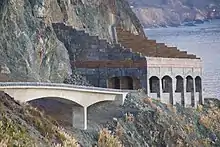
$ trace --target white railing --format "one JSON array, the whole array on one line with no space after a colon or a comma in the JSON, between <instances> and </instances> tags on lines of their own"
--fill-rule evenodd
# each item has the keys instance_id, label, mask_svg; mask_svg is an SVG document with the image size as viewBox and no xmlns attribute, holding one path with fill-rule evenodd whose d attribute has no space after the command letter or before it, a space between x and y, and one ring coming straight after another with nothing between
<instances>
[{"instance_id":1,"label":"white railing","mask_svg":"<svg viewBox=\"0 0 220 147\"><path fill-rule=\"evenodd\" d=\"M51 87L56 87L73 88L83 89L92 90L107 91L120 92L124 92L135 91L133 90L127 90L115 89L105 88L90 86L86 86L74 85L70 84L58 83L51 83L35 82L0 82L0 87L18 86L27 86L31 87L33 86L37 86L41 87L39 86L46 87L44 86Z\"/></svg>"}]
</instances>

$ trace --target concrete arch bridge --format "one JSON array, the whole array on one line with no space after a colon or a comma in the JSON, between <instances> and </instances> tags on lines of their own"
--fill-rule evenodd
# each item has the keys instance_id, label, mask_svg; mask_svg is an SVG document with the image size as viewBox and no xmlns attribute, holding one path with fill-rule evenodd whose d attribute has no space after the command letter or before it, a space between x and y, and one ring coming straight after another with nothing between
<instances>
[{"instance_id":1,"label":"concrete arch bridge","mask_svg":"<svg viewBox=\"0 0 220 147\"><path fill-rule=\"evenodd\" d=\"M102 88L95 87L79 86L66 84L50 83L43 83L23 82L0 82L0 89L11 96L16 100L20 101L21 102L27 102L38 99L49 97L54 98L59 98L62 102L62 99L67 101L76 103L80 105L82 109L77 112L77 115L73 110L73 120L72 124L74 128L75 127L86 130L87 128L87 108L90 106L100 102L107 101L114 101L119 105L123 104L126 97L129 91L116 89ZM82 124L77 126L75 124ZM84 122L80 123L76 121Z\"/></svg>"}]
</instances>

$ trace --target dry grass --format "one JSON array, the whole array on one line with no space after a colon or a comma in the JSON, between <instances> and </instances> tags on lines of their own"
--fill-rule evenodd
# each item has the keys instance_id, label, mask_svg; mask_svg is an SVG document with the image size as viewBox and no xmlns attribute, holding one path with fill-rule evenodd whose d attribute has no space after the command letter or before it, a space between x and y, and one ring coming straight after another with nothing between
<instances>
[{"instance_id":1,"label":"dry grass","mask_svg":"<svg viewBox=\"0 0 220 147\"><path fill-rule=\"evenodd\" d=\"M157 100L149 98L144 98L143 101L144 103L149 105L150 107L151 105L151 108L159 113L162 113L162 109L152 102L159 102L159 100Z\"/></svg>"},{"instance_id":2,"label":"dry grass","mask_svg":"<svg viewBox=\"0 0 220 147\"><path fill-rule=\"evenodd\" d=\"M65 132L65 130L59 127L58 126L57 122L51 119L44 114L44 113L33 107L28 104L20 104L20 106L16 108L16 112L20 112L18 114L14 112L16 114L9 114L4 110L8 109L1 103L0 104L0 147L15 146L33 146L31 147L37 146L38 143L35 136L30 136L29 131L31 131L26 128L27 125L29 126L34 130L38 131L43 137L43 142L49 146L52 144L57 147L77 147L77 142L74 137L69 134ZM13 115L16 115L22 117L19 119L22 119L28 124L25 125L19 123L21 122L14 118ZM11 101L10 105L14 102ZM11 105L10 107L7 108L11 108Z\"/></svg>"},{"instance_id":3,"label":"dry grass","mask_svg":"<svg viewBox=\"0 0 220 147\"><path fill-rule=\"evenodd\" d=\"M144 98L143 101L145 104L152 104L152 99L150 98Z\"/></svg>"},{"instance_id":4,"label":"dry grass","mask_svg":"<svg viewBox=\"0 0 220 147\"><path fill-rule=\"evenodd\" d=\"M74 137L69 134L65 132L63 128L57 127L58 128L54 128L59 132L61 138L62 136L63 140L62 144L56 144L55 147L71 147L69 146L73 147L77 147L77 142Z\"/></svg>"},{"instance_id":5,"label":"dry grass","mask_svg":"<svg viewBox=\"0 0 220 147\"><path fill-rule=\"evenodd\" d=\"M106 129L102 129L99 134L98 145L100 147L123 147L123 146L119 140L119 137L117 136L111 135L109 131Z\"/></svg>"},{"instance_id":6,"label":"dry grass","mask_svg":"<svg viewBox=\"0 0 220 147\"><path fill-rule=\"evenodd\" d=\"M77 142L74 137L64 131L64 129L60 127L58 127L58 123L54 120L49 117L45 114L37 109L29 105L25 105L27 111L26 112L25 117L26 115L26 120L30 121L30 123L34 125L41 134L42 135L50 142L55 139L56 140L59 142L54 146L61 147L70 147L68 146L75 147L77 143Z\"/></svg>"},{"instance_id":7,"label":"dry grass","mask_svg":"<svg viewBox=\"0 0 220 147\"><path fill-rule=\"evenodd\" d=\"M3 139L2 141L1 139L0 146L1 147L7 147L8 141L8 139Z\"/></svg>"},{"instance_id":8,"label":"dry grass","mask_svg":"<svg viewBox=\"0 0 220 147\"><path fill-rule=\"evenodd\" d=\"M210 147L211 142L210 139L206 138L207 139L196 140L192 142L193 145L197 147L201 146L202 145L204 147Z\"/></svg>"},{"instance_id":9,"label":"dry grass","mask_svg":"<svg viewBox=\"0 0 220 147\"><path fill-rule=\"evenodd\" d=\"M206 114L202 114L199 120L199 123L207 128L220 132L220 112L219 108L215 107L213 107L209 109Z\"/></svg>"},{"instance_id":10,"label":"dry grass","mask_svg":"<svg viewBox=\"0 0 220 147\"><path fill-rule=\"evenodd\" d=\"M120 138L123 134L123 130L122 126L118 123L116 129L116 136L118 136Z\"/></svg>"},{"instance_id":11,"label":"dry grass","mask_svg":"<svg viewBox=\"0 0 220 147\"><path fill-rule=\"evenodd\" d=\"M29 135L27 131L24 127L19 125L15 122L3 114L2 113L2 117L0 123L0 145L1 147L8 146L34 146L34 142L32 138Z\"/></svg>"},{"instance_id":12,"label":"dry grass","mask_svg":"<svg viewBox=\"0 0 220 147\"><path fill-rule=\"evenodd\" d=\"M177 112L176 107L171 104L166 104L167 109L171 112L172 112L176 114Z\"/></svg>"},{"instance_id":13,"label":"dry grass","mask_svg":"<svg viewBox=\"0 0 220 147\"><path fill-rule=\"evenodd\" d=\"M193 124L188 124L184 125L184 131L188 134L193 133L195 130L195 128Z\"/></svg>"},{"instance_id":14,"label":"dry grass","mask_svg":"<svg viewBox=\"0 0 220 147\"><path fill-rule=\"evenodd\" d=\"M203 110L203 106L199 104L197 107L197 111L200 112L204 111Z\"/></svg>"}]
</instances>

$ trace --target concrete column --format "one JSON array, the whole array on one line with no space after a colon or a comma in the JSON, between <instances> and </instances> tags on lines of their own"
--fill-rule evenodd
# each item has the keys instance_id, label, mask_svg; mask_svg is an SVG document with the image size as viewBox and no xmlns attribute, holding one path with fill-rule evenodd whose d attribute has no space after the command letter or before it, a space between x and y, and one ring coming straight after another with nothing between
<instances>
[{"instance_id":1,"label":"concrete column","mask_svg":"<svg viewBox=\"0 0 220 147\"><path fill-rule=\"evenodd\" d=\"M120 89L125 89L125 85L124 87L125 84L124 81L124 77L120 77Z\"/></svg>"},{"instance_id":2,"label":"concrete column","mask_svg":"<svg viewBox=\"0 0 220 147\"><path fill-rule=\"evenodd\" d=\"M185 76L183 79L183 97L182 101L184 102L183 106L186 107L186 85L187 81Z\"/></svg>"},{"instance_id":3,"label":"concrete column","mask_svg":"<svg viewBox=\"0 0 220 147\"><path fill-rule=\"evenodd\" d=\"M197 107L196 96L195 97L196 91L196 90L195 77L194 79L193 77L193 87L192 98L194 101L194 107Z\"/></svg>"},{"instance_id":4,"label":"concrete column","mask_svg":"<svg viewBox=\"0 0 220 147\"><path fill-rule=\"evenodd\" d=\"M73 106L72 109L72 125L74 128L78 128L83 130L83 129L87 128L87 107L77 106Z\"/></svg>"},{"instance_id":5,"label":"concrete column","mask_svg":"<svg viewBox=\"0 0 220 147\"><path fill-rule=\"evenodd\" d=\"M109 88L113 88L113 80L114 79L110 78L108 79L107 80L107 87Z\"/></svg>"},{"instance_id":6,"label":"concrete column","mask_svg":"<svg viewBox=\"0 0 220 147\"><path fill-rule=\"evenodd\" d=\"M142 88L143 87L147 93L148 91L147 92L148 88L148 84L147 77L148 79L147 73L147 72L143 74L145 75L141 76L143 78L140 78L140 82Z\"/></svg>"},{"instance_id":7,"label":"concrete column","mask_svg":"<svg viewBox=\"0 0 220 147\"><path fill-rule=\"evenodd\" d=\"M162 98L163 91L162 86L162 78L159 78L159 82L160 92L160 98Z\"/></svg>"},{"instance_id":8,"label":"concrete column","mask_svg":"<svg viewBox=\"0 0 220 147\"><path fill-rule=\"evenodd\" d=\"M176 78L172 78L172 93L173 101L173 105L177 104L176 103L175 93L176 87L176 80L177 82Z\"/></svg>"},{"instance_id":9,"label":"concrete column","mask_svg":"<svg viewBox=\"0 0 220 147\"><path fill-rule=\"evenodd\" d=\"M72 108L72 127L74 128L75 127L74 122L75 121L74 108Z\"/></svg>"},{"instance_id":10,"label":"concrete column","mask_svg":"<svg viewBox=\"0 0 220 147\"><path fill-rule=\"evenodd\" d=\"M87 107L84 107L84 130L88 129L87 128Z\"/></svg>"},{"instance_id":11,"label":"concrete column","mask_svg":"<svg viewBox=\"0 0 220 147\"><path fill-rule=\"evenodd\" d=\"M204 104L204 100L203 93L204 92L203 87L203 82L201 80L201 90L199 99L201 96L201 100L202 104Z\"/></svg>"},{"instance_id":12,"label":"concrete column","mask_svg":"<svg viewBox=\"0 0 220 147\"><path fill-rule=\"evenodd\" d=\"M150 81L147 77L147 93L149 97L150 95Z\"/></svg>"}]
</instances>

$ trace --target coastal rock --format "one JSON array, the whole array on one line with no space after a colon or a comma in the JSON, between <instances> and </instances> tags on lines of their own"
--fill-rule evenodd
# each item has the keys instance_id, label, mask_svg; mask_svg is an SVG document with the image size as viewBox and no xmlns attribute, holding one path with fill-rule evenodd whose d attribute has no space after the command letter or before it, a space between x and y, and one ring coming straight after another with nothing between
<instances>
[{"instance_id":1,"label":"coastal rock","mask_svg":"<svg viewBox=\"0 0 220 147\"><path fill-rule=\"evenodd\" d=\"M0 66L0 73L3 74L10 74L11 72L9 68L8 69L7 65L4 64L3 66Z\"/></svg>"},{"instance_id":2,"label":"coastal rock","mask_svg":"<svg viewBox=\"0 0 220 147\"><path fill-rule=\"evenodd\" d=\"M13 79L23 81L48 81L61 82L68 73L70 69L69 59L67 51L62 43L57 39L55 34L50 24L45 22L45 18L39 16L45 11L38 11L39 15L34 15L31 1L25 0L2 0L0 7L0 30L1 34L0 39L0 50L1 62L7 65L7 66L11 72L9 76ZM42 5L37 0L38 5Z\"/></svg>"},{"instance_id":3,"label":"coastal rock","mask_svg":"<svg viewBox=\"0 0 220 147\"><path fill-rule=\"evenodd\" d=\"M141 24L125 0L118 0L117 3L110 3L113 1L103 0L98 0L94 1L86 0L83 1L79 0L1 0L0 5L0 34L1 32L0 41L0 60L2 65L6 64L10 72L9 76L12 81L33 81L56 82L63 82L72 72L70 63L69 54L63 43L59 41L52 27L52 23L56 23L59 22L67 24L79 30L82 29L89 33L89 35L96 35L100 38L106 39L110 42L112 41L110 28L114 23L116 16L120 18L119 22L121 26L138 34L144 34Z\"/></svg>"},{"instance_id":4,"label":"coastal rock","mask_svg":"<svg viewBox=\"0 0 220 147\"><path fill-rule=\"evenodd\" d=\"M74 72L71 76L67 77L64 81L64 83L69 84L77 85L86 86L91 86L93 85L89 83L84 76L83 76L78 72Z\"/></svg>"}]
</instances>

